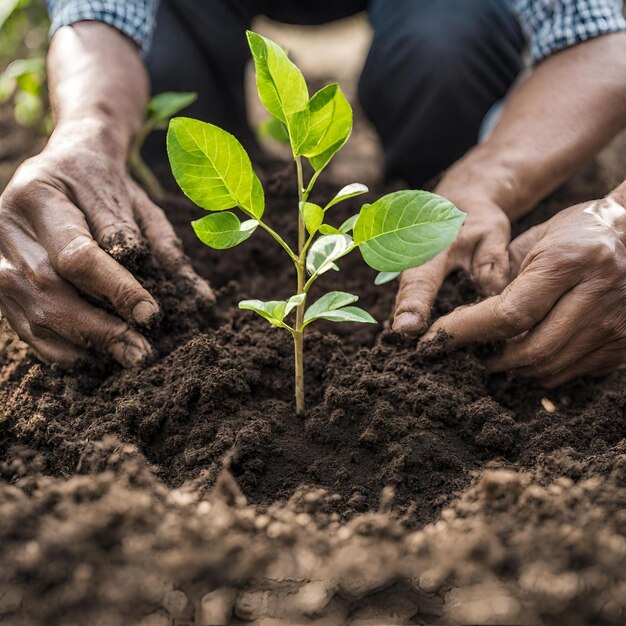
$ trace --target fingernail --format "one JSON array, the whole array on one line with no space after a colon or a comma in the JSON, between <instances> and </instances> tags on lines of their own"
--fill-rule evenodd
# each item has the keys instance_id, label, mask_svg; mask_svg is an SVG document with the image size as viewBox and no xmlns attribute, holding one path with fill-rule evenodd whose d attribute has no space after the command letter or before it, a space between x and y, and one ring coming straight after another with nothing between
<instances>
[{"instance_id":1,"label":"fingernail","mask_svg":"<svg viewBox=\"0 0 626 626\"><path fill-rule=\"evenodd\" d=\"M206 281L200 278L197 279L196 284L197 291L200 297L209 304L214 304L216 301L216 297L214 291Z\"/></svg>"},{"instance_id":2,"label":"fingernail","mask_svg":"<svg viewBox=\"0 0 626 626\"><path fill-rule=\"evenodd\" d=\"M141 300L133 309L132 315L136 322L141 325L147 325L159 314L159 307L153 302L146 300Z\"/></svg>"},{"instance_id":3,"label":"fingernail","mask_svg":"<svg viewBox=\"0 0 626 626\"><path fill-rule=\"evenodd\" d=\"M408 334L417 334L421 332L426 328L427 324L422 316L413 312L403 312L396 316L394 319L392 327L397 332Z\"/></svg>"},{"instance_id":4,"label":"fingernail","mask_svg":"<svg viewBox=\"0 0 626 626\"><path fill-rule=\"evenodd\" d=\"M125 367L135 367L143 362L151 353L150 345L146 341L141 344L133 343L128 343L122 340L115 342L111 347L111 353L115 360Z\"/></svg>"}]
</instances>

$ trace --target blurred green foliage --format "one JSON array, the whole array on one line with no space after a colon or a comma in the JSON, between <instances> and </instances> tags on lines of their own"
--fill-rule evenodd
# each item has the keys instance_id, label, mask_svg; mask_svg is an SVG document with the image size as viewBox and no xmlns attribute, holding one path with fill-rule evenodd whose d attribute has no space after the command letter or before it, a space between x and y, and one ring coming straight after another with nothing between
<instances>
[{"instance_id":1,"label":"blurred green foliage","mask_svg":"<svg viewBox=\"0 0 626 626\"><path fill-rule=\"evenodd\" d=\"M0 0L0 102L10 102L13 106L15 118L20 124L38 127L45 132L51 131L51 120L48 112L45 73L45 57L48 41L49 22L44 0Z\"/></svg>"}]
</instances>

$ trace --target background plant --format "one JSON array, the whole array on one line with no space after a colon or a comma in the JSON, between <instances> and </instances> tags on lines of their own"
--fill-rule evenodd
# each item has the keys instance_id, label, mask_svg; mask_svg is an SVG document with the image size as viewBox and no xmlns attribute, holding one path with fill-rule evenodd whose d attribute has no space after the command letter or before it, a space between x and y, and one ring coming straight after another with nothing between
<instances>
[{"instance_id":1,"label":"background plant","mask_svg":"<svg viewBox=\"0 0 626 626\"><path fill-rule=\"evenodd\" d=\"M265 205L264 190L245 150L235 137L217 126L188 118L174 118L168 127L167 148L173 174L184 193L194 202L212 213L191 223L197 235L207 245L216 249L231 248L248 239L259 227L267 232L284 250L294 264L297 280L296 293L286 300L245 300L239 303L240 308L254 311L275 326L290 331L294 341L296 411L300 416L304 411L303 339L306 328L316 320L375 323L370 314L355 305L358 296L333 290L308 306L307 299L311 286L326 271L339 269L337 262L357 247L367 264L380 272L378 282L384 282L406 269L421 265L455 240L465 215L445 198L420 190L397 191L367 205L337 228L325 222L336 204L369 191L358 182L345 186L324 206L310 202L309 197L317 179L349 138L352 128L352 109L336 82L310 96L303 74L276 43L253 32L247 32L248 42L254 60L259 97L273 119L269 126L272 134L288 136L295 164L298 190L298 244L294 249L264 221ZM303 163L305 159L311 167L311 176L305 181ZM243 221L229 209L237 207L247 219Z\"/></svg>"},{"instance_id":2,"label":"background plant","mask_svg":"<svg viewBox=\"0 0 626 626\"><path fill-rule=\"evenodd\" d=\"M166 129L169 121L173 116L194 102L198 95L194 92L164 92L153 97L146 106L144 122L132 145L129 156L129 167L131 172L153 199L157 201L162 200L164 193L163 188L154 174L144 161L141 155L142 148L149 135L155 130Z\"/></svg>"}]
</instances>

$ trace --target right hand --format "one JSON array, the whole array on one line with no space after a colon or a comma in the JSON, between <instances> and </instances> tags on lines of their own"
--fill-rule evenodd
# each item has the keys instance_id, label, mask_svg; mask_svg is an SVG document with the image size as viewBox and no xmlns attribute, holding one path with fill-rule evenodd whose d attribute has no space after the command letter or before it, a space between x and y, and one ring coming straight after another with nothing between
<instances>
[{"instance_id":1,"label":"right hand","mask_svg":"<svg viewBox=\"0 0 626 626\"><path fill-rule=\"evenodd\" d=\"M460 269L470 272L484 296L491 296L500 293L510 281L510 268L508 248L510 240L510 220L501 208L488 199L463 199L463 193L446 192L442 189L437 191L455 203L459 209L467 213L466 219L456 240L449 247L422 266L405 271L401 274L394 314L393 329L412 337L421 335L429 328L432 307L445 278L453 271ZM455 195L462 199L455 201Z\"/></svg>"},{"instance_id":2,"label":"right hand","mask_svg":"<svg viewBox=\"0 0 626 626\"><path fill-rule=\"evenodd\" d=\"M214 299L212 289L192 269L171 226L160 208L153 204L127 172L124 155L119 152L113 135L101 121L85 120L56 130L43 152L27 161L20 167L0 198L0 310L19 337L31 346L42 360L66 367L72 366L91 349L109 354L122 365L128 367L142 363L151 353L151 345L134 327L148 326L160 312L155 300L124 267L105 251L121 241L130 250L140 248L146 239L156 257L164 267L193 281L200 296L209 302ZM116 314L106 312L93 301L109 302Z\"/></svg>"}]
</instances>

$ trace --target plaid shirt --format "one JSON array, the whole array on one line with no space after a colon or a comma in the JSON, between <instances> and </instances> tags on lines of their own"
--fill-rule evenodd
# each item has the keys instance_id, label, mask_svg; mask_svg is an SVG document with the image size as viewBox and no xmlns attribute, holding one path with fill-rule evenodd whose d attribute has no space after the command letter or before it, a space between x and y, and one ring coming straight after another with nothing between
<instances>
[{"instance_id":1,"label":"plaid shirt","mask_svg":"<svg viewBox=\"0 0 626 626\"><path fill-rule=\"evenodd\" d=\"M622 12L622 0L508 0L517 16L528 41L531 60L535 63L562 49L600 35L626 30L626 24ZM59 27L84 20L96 20L112 25L135 41L145 54L149 50L159 0L47 0L52 23L51 32L55 32Z\"/></svg>"}]
</instances>

